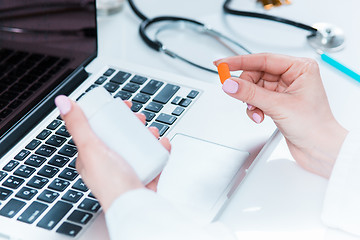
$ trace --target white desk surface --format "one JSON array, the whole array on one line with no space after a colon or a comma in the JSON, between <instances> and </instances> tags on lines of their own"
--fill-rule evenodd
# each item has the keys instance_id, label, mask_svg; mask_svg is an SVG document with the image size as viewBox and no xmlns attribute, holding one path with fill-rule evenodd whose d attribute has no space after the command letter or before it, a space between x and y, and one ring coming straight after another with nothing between
<instances>
[{"instance_id":1,"label":"white desk surface","mask_svg":"<svg viewBox=\"0 0 360 240\"><path fill-rule=\"evenodd\" d=\"M288 151L283 139L269 158L260 160L240 187L220 219L244 239L354 239L354 237L339 231L329 229L322 225L320 218L323 200L327 184L325 179L309 173L297 166ZM306 42L306 32L289 26L268 21L242 17L224 16L222 12L222 0L183 0L179 1L171 0L134 0L146 15L153 17L160 15L175 15L193 18L206 23L218 30L236 39L254 52L269 52L314 58L319 62L324 84L329 98L332 109L339 122L349 129L359 128L357 122L360 116L360 109L357 104L360 103L360 84L323 62L320 58L309 46ZM218 84L218 77L214 74L202 71L170 58L149 48L143 43L138 34L138 28L140 21L132 12L126 3L124 9L115 15L98 18L99 30L99 60L88 68L93 71L102 63L107 63L111 60L112 64L127 62L142 66L195 78L207 82ZM261 7L255 5L255 0L234 0L234 6L244 9L259 11L284 17L311 25L317 22L327 22L338 26L344 30L346 37L346 47L342 51L330 54L335 58L360 73L360 16L357 11L360 7L360 0L345 0L341 1L333 0L293 0L291 5L277 8L266 12Z\"/></svg>"}]
</instances>

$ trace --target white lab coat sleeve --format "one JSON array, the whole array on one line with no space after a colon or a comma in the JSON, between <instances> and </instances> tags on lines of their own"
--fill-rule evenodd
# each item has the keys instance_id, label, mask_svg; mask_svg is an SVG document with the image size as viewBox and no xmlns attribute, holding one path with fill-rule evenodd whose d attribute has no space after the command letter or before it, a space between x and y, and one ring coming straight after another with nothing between
<instances>
[{"instance_id":1,"label":"white lab coat sleeve","mask_svg":"<svg viewBox=\"0 0 360 240\"><path fill-rule=\"evenodd\" d=\"M226 226L218 222L209 224L204 226L195 222L189 217L181 212L168 201L152 191L145 189L138 189L127 192L116 199L106 213L106 221L111 240L145 240L143 239L151 240L176 239L189 240L195 239L200 240L213 240L217 239L226 240L232 240L236 239L232 232Z\"/></svg>"},{"instance_id":2,"label":"white lab coat sleeve","mask_svg":"<svg viewBox=\"0 0 360 240\"><path fill-rule=\"evenodd\" d=\"M360 132L350 132L347 136L340 151L330 178L324 201L322 216L322 220L327 226L343 230L353 234L360 235Z\"/></svg>"}]
</instances>

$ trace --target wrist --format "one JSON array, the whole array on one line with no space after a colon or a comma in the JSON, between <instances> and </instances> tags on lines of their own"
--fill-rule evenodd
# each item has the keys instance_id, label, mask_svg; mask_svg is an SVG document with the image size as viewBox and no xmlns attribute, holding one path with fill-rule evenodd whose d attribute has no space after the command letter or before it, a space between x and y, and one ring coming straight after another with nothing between
<instances>
[{"instance_id":1,"label":"wrist","mask_svg":"<svg viewBox=\"0 0 360 240\"><path fill-rule=\"evenodd\" d=\"M344 128L335 120L323 123L322 123L320 127L313 131L309 139L310 145L306 148L305 152L309 160L308 164L307 169L317 174L326 178L329 178L343 143L348 133L348 131Z\"/></svg>"}]
</instances>

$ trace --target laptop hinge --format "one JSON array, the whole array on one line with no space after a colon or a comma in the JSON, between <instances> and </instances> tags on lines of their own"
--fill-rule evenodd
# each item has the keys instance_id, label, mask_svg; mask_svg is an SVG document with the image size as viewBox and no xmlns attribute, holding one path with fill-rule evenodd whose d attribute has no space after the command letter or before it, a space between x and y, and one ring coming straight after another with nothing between
<instances>
[{"instance_id":1,"label":"laptop hinge","mask_svg":"<svg viewBox=\"0 0 360 240\"><path fill-rule=\"evenodd\" d=\"M30 131L51 112L55 107L54 101L55 97L61 94L68 95L78 87L89 75L85 70L83 66L74 71L70 70L62 75L65 76L69 76L57 87L50 93L36 106L30 111L21 119L21 123L16 124L9 132L4 135L0 141L0 159L7 152Z\"/></svg>"}]
</instances>

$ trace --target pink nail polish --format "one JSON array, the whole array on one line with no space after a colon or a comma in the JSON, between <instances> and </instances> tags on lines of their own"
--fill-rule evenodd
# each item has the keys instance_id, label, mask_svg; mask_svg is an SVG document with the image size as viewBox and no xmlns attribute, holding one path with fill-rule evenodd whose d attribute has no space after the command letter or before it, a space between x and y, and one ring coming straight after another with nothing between
<instances>
[{"instance_id":1,"label":"pink nail polish","mask_svg":"<svg viewBox=\"0 0 360 240\"><path fill-rule=\"evenodd\" d=\"M223 84L222 88L224 92L232 94L237 92L238 91L238 87L239 87L238 83L230 79L227 79Z\"/></svg>"},{"instance_id":2,"label":"pink nail polish","mask_svg":"<svg viewBox=\"0 0 360 240\"><path fill-rule=\"evenodd\" d=\"M217 62L221 60L222 59L218 59L214 61L213 62L214 66L216 63Z\"/></svg>"},{"instance_id":3,"label":"pink nail polish","mask_svg":"<svg viewBox=\"0 0 360 240\"><path fill-rule=\"evenodd\" d=\"M59 110L61 114L62 115L66 115L71 109L71 103L69 99L69 98L63 95L60 95L55 98L55 104Z\"/></svg>"},{"instance_id":4,"label":"pink nail polish","mask_svg":"<svg viewBox=\"0 0 360 240\"><path fill-rule=\"evenodd\" d=\"M259 124L261 122L261 118L259 114L255 113L253 113L252 117L255 122Z\"/></svg>"},{"instance_id":5,"label":"pink nail polish","mask_svg":"<svg viewBox=\"0 0 360 240\"><path fill-rule=\"evenodd\" d=\"M253 106L249 104L247 104L247 106L248 110L252 110Z\"/></svg>"}]
</instances>

